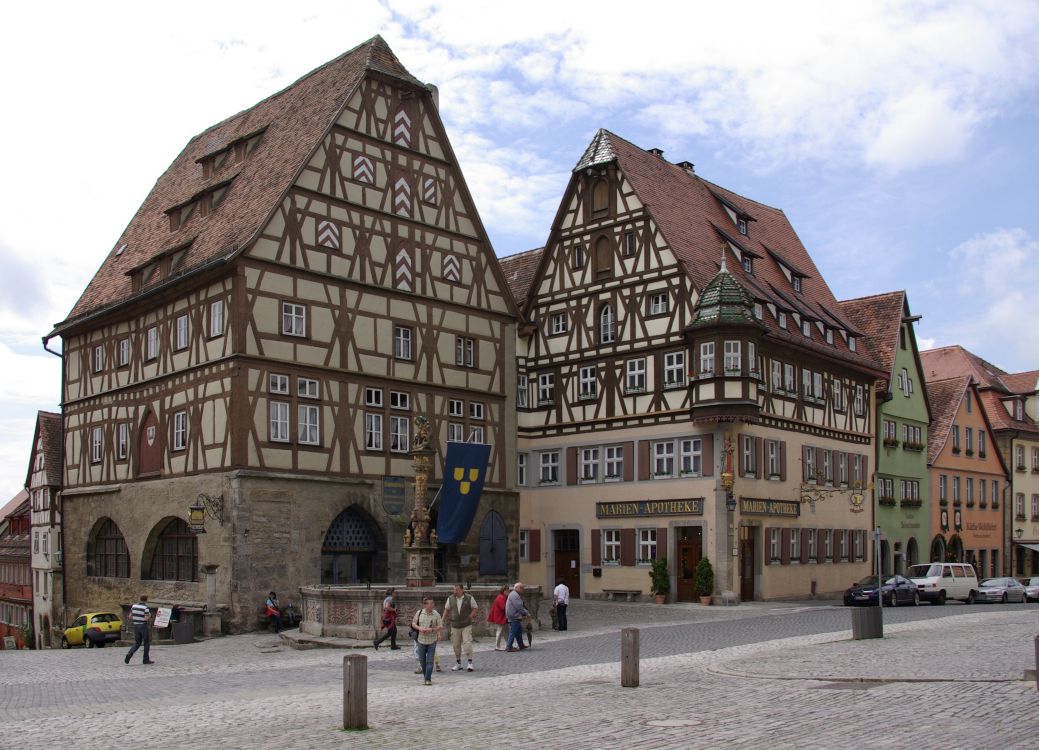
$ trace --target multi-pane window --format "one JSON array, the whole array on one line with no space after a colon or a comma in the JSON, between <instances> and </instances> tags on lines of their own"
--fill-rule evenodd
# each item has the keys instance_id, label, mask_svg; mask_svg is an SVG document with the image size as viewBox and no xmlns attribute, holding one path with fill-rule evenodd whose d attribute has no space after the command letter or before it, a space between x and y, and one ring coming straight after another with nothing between
<instances>
[{"instance_id":1,"label":"multi-pane window","mask_svg":"<svg viewBox=\"0 0 1039 750\"><path fill-rule=\"evenodd\" d=\"M630 392L640 392L645 390L646 386L646 360L643 358L628 360L626 363L626 390Z\"/></svg>"},{"instance_id":2,"label":"multi-pane window","mask_svg":"<svg viewBox=\"0 0 1039 750\"><path fill-rule=\"evenodd\" d=\"M1032 471L1039 471L1039 448L1032 447L1031 451L1031 455ZM979 438L983 433L979 432Z\"/></svg>"},{"instance_id":3,"label":"multi-pane window","mask_svg":"<svg viewBox=\"0 0 1039 750\"><path fill-rule=\"evenodd\" d=\"M823 377L822 373L814 372L813 375L813 396L817 399L821 400L824 398Z\"/></svg>"},{"instance_id":4,"label":"multi-pane window","mask_svg":"<svg viewBox=\"0 0 1039 750\"><path fill-rule=\"evenodd\" d=\"M790 529L789 534L789 557L792 562L799 562L801 557L801 538L800 529L795 527Z\"/></svg>"},{"instance_id":5,"label":"multi-pane window","mask_svg":"<svg viewBox=\"0 0 1039 750\"><path fill-rule=\"evenodd\" d=\"M810 562L815 562L818 558L817 544L818 538L816 531L812 528L807 535L807 556Z\"/></svg>"},{"instance_id":6,"label":"multi-pane window","mask_svg":"<svg viewBox=\"0 0 1039 750\"><path fill-rule=\"evenodd\" d=\"M1033 494L1031 497L1031 516L1032 520L1039 519L1039 494Z\"/></svg>"},{"instance_id":7,"label":"multi-pane window","mask_svg":"<svg viewBox=\"0 0 1039 750\"><path fill-rule=\"evenodd\" d=\"M810 321L806 319L802 319L801 327L802 333L805 337L811 337L811 325Z\"/></svg>"},{"instance_id":8,"label":"multi-pane window","mask_svg":"<svg viewBox=\"0 0 1039 750\"><path fill-rule=\"evenodd\" d=\"M965 427L964 442L965 450L969 453L973 453L973 435L974 433L972 427Z\"/></svg>"},{"instance_id":9,"label":"multi-pane window","mask_svg":"<svg viewBox=\"0 0 1039 750\"><path fill-rule=\"evenodd\" d=\"M813 481L816 479L815 452L814 448L809 447L805 452L804 457L804 470L805 476L808 481Z\"/></svg>"},{"instance_id":10,"label":"multi-pane window","mask_svg":"<svg viewBox=\"0 0 1039 750\"><path fill-rule=\"evenodd\" d=\"M662 441L653 443L653 472L655 477L670 477L674 475L675 453L675 445L673 441Z\"/></svg>"},{"instance_id":11,"label":"multi-pane window","mask_svg":"<svg viewBox=\"0 0 1039 750\"><path fill-rule=\"evenodd\" d=\"M787 329L787 316L786 312L782 311L778 311L777 318L777 323L781 329Z\"/></svg>"},{"instance_id":12,"label":"multi-pane window","mask_svg":"<svg viewBox=\"0 0 1039 750\"><path fill-rule=\"evenodd\" d=\"M365 387L365 405L372 407L383 407L383 392L381 388Z\"/></svg>"},{"instance_id":13,"label":"multi-pane window","mask_svg":"<svg viewBox=\"0 0 1039 750\"><path fill-rule=\"evenodd\" d=\"M822 468L823 472L823 477L826 484L831 485L833 484L832 450L823 450L823 464Z\"/></svg>"},{"instance_id":14,"label":"multi-pane window","mask_svg":"<svg viewBox=\"0 0 1039 750\"><path fill-rule=\"evenodd\" d=\"M526 374L519 374L517 377L517 408L526 408L528 405L528 378Z\"/></svg>"},{"instance_id":15,"label":"multi-pane window","mask_svg":"<svg viewBox=\"0 0 1039 750\"><path fill-rule=\"evenodd\" d=\"M639 534L638 543L638 563L648 563L657 558L657 528L643 528L638 530Z\"/></svg>"},{"instance_id":16,"label":"multi-pane window","mask_svg":"<svg viewBox=\"0 0 1039 750\"><path fill-rule=\"evenodd\" d=\"M306 309L305 305L289 302L282 302L282 334L292 336L302 337L306 335Z\"/></svg>"},{"instance_id":17,"label":"multi-pane window","mask_svg":"<svg viewBox=\"0 0 1039 750\"><path fill-rule=\"evenodd\" d=\"M367 450L380 451L383 449L383 415L377 413L365 412L365 446Z\"/></svg>"},{"instance_id":18,"label":"multi-pane window","mask_svg":"<svg viewBox=\"0 0 1039 750\"><path fill-rule=\"evenodd\" d=\"M524 562L529 561L529 530L522 529L519 531L518 542L518 553L520 561Z\"/></svg>"},{"instance_id":19,"label":"multi-pane window","mask_svg":"<svg viewBox=\"0 0 1039 750\"><path fill-rule=\"evenodd\" d=\"M400 410L410 410L410 395L408 392L394 391L390 391L390 408Z\"/></svg>"},{"instance_id":20,"label":"multi-pane window","mask_svg":"<svg viewBox=\"0 0 1039 750\"><path fill-rule=\"evenodd\" d=\"M125 366L129 364L130 354L130 342L128 338L119 339L118 348L118 362L119 366Z\"/></svg>"},{"instance_id":21,"label":"multi-pane window","mask_svg":"<svg viewBox=\"0 0 1039 750\"><path fill-rule=\"evenodd\" d=\"M103 431L101 427L94 427L91 429L90 452L91 463L100 463L102 459L103 437Z\"/></svg>"},{"instance_id":22,"label":"multi-pane window","mask_svg":"<svg viewBox=\"0 0 1039 750\"><path fill-rule=\"evenodd\" d=\"M315 379L299 377L297 380L297 396L304 398L309 398L314 399L319 398L319 382Z\"/></svg>"},{"instance_id":23,"label":"multi-pane window","mask_svg":"<svg viewBox=\"0 0 1039 750\"><path fill-rule=\"evenodd\" d=\"M832 530L828 529L823 532L823 551L825 560L833 560L833 534Z\"/></svg>"},{"instance_id":24,"label":"multi-pane window","mask_svg":"<svg viewBox=\"0 0 1039 750\"><path fill-rule=\"evenodd\" d=\"M146 332L145 360L151 360L157 358L158 352L158 328L155 326L150 326Z\"/></svg>"},{"instance_id":25,"label":"multi-pane window","mask_svg":"<svg viewBox=\"0 0 1039 750\"><path fill-rule=\"evenodd\" d=\"M851 352L857 352L857 339L852 336L848 336L848 347Z\"/></svg>"},{"instance_id":26,"label":"multi-pane window","mask_svg":"<svg viewBox=\"0 0 1039 750\"><path fill-rule=\"evenodd\" d=\"M864 544L865 532L862 530L857 530L854 534L854 554L856 560L862 560L864 557Z\"/></svg>"},{"instance_id":27,"label":"multi-pane window","mask_svg":"<svg viewBox=\"0 0 1039 750\"><path fill-rule=\"evenodd\" d=\"M960 438L960 429L959 425L953 425L952 432L952 450L955 452L959 452L961 447ZM1023 454L1021 454L1021 460L1023 464Z\"/></svg>"},{"instance_id":28,"label":"multi-pane window","mask_svg":"<svg viewBox=\"0 0 1039 750\"><path fill-rule=\"evenodd\" d=\"M554 373L541 373L538 377L538 405L552 404L554 400Z\"/></svg>"},{"instance_id":29,"label":"multi-pane window","mask_svg":"<svg viewBox=\"0 0 1039 750\"><path fill-rule=\"evenodd\" d=\"M741 435L740 438L742 445L742 449L743 471L745 475L755 475L757 467L757 460L756 451L754 450L755 442L753 437L749 435Z\"/></svg>"},{"instance_id":30,"label":"multi-pane window","mask_svg":"<svg viewBox=\"0 0 1039 750\"><path fill-rule=\"evenodd\" d=\"M961 480L959 476L952 476L952 499L954 505L959 505L961 501L960 491L961 485Z\"/></svg>"},{"instance_id":31,"label":"multi-pane window","mask_svg":"<svg viewBox=\"0 0 1039 750\"><path fill-rule=\"evenodd\" d=\"M183 450L186 446L187 422L187 416L186 411L180 411L173 414L172 443L172 450Z\"/></svg>"},{"instance_id":32,"label":"multi-pane window","mask_svg":"<svg viewBox=\"0 0 1039 750\"><path fill-rule=\"evenodd\" d=\"M551 316L551 334L553 335L565 333L567 330L567 321L565 313L556 313Z\"/></svg>"},{"instance_id":33,"label":"multi-pane window","mask_svg":"<svg viewBox=\"0 0 1039 750\"><path fill-rule=\"evenodd\" d=\"M612 343L615 339L616 333L615 318L612 306L608 305L604 305L600 312L599 321L599 339L601 344Z\"/></svg>"},{"instance_id":34,"label":"multi-pane window","mask_svg":"<svg viewBox=\"0 0 1039 750\"><path fill-rule=\"evenodd\" d=\"M724 368L727 373L737 372L741 372L741 342L737 340L728 340L724 342Z\"/></svg>"},{"instance_id":35,"label":"multi-pane window","mask_svg":"<svg viewBox=\"0 0 1039 750\"><path fill-rule=\"evenodd\" d=\"M450 399L448 403L448 414L452 417L464 417L464 401L457 399Z\"/></svg>"},{"instance_id":36,"label":"multi-pane window","mask_svg":"<svg viewBox=\"0 0 1039 750\"><path fill-rule=\"evenodd\" d=\"M269 439L273 442L287 442L290 440L289 429L289 413L290 405L286 402L271 401L269 404Z\"/></svg>"},{"instance_id":37,"label":"multi-pane window","mask_svg":"<svg viewBox=\"0 0 1039 750\"><path fill-rule=\"evenodd\" d=\"M978 479L978 498L980 508L986 508L987 499L986 494L987 484L985 479Z\"/></svg>"},{"instance_id":38,"label":"multi-pane window","mask_svg":"<svg viewBox=\"0 0 1039 750\"><path fill-rule=\"evenodd\" d=\"M679 446L680 468L681 474L685 476L700 476L702 473L702 440L698 438L687 438L679 440Z\"/></svg>"},{"instance_id":39,"label":"multi-pane window","mask_svg":"<svg viewBox=\"0 0 1039 750\"><path fill-rule=\"evenodd\" d=\"M884 440L893 441L897 439L897 424L891 420L883 420L883 436Z\"/></svg>"},{"instance_id":40,"label":"multi-pane window","mask_svg":"<svg viewBox=\"0 0 1039 750\"><path fill-rule=\"evenodd\" d=\"M941 474L939 477L939 500L941 504L946 504L948 500L948 479L947 475Z\"/></svg>"},{"instance_id":41,"label":"multi-pane window","mask_svg":"<svg viewBox=\"0 0 1039 750\"><path fill-rule=\"evenodd\" d=\"M847 561L849 558L849 549L848 530L839 530L839 553L841 561Z\"/></svg>"},{"instance_id":42,"label":"multi-pane window","mask_svg":"<svg viewBox=\"0 0 1039 750\"><path fill-rule=\"evenodd\" d=\"M1023 470L1025 467L1025 455L1024 446L1018 445L1015 449L1016 464L1016 468Z\"/></svg>"},{"instance_id":43,"label":"multi-pane window","mask_svg":"<svg viewBox=\"0 0 1039 750\"><path fill-rule=\"evenodd\" d=\"M756 375L760 373L761 369L759 366L756 350L756 346L754 342L747 342L747 356L748 368L751 375Z\"/></svg>"},{"instance_id":44,"label":"multi-pane window","mask_svg":"<svg viewBox=\"0 0 1039 750\"><path fill-rule=\"evenodd\" d=\"M474 362L475 340L469 337L456 337L456 365L458 366L471 368L475 366Z\"/></svg>"},{"instance_id":45,"label":"multi-pane window","mask_svg":"<svg viewBox=\"0 0 1039 750\"><path fill-rule=\"evenodd\" d=\"M289 376L282 374L270 374L269 379L269 392L274 394L289 395Z\"/></svg>"},{"instance_id":46,"label":"multi-pane window","mask_svg":"<svg viewBox=\"0 0 1039 750\"><path fill-rule=\"evenodd\" d=\"M129 431L130 425L127 423L119 423L117 427L117 458L121 460L127 458L129 445Z\"/></svg>"},{"instance_id":47,"label":"multi-pane window","mask_svg":"<svg viewBox=\"0 0 1039 750\"><path fill-rule=\"evenodd\" d=\"M848 477L847 454L843 452L838 452L837 456L838 472L838 481L841 486L846 486L848 482Z\"/></svg>"},{"instance_id":48,"label":"multi-pane window","mask_svg":"<svg viewBox=\"0 0 1039 750\"><path fill-rule=\"evenodd\" d=\"M802 369L802 395L806 398L810 398L812 394L812 375L811 371L807 369Z\"/></svg>"},{"instance_id":49,"label":"multi-pane window","mask_svg":"<svg viewBox=\"0 0 1039 750\"><path fill-rule=\"evenodd\" d=\"M619 481L623 473L623 446L606 446L604 449L604 479L607 481Z\"/></svg>"},{"instance_id":50,"label":"multi-pane window","mask_svg":"<svg viewBox=\"0 0 1039 750\"><path fill-rule=\"evenodd\" d=\"M1015 520L1025 520L1024 503L1025 497L1023 493L1016 493L1014 501L1014 506Z\"/></svg>"},{"instance_id":51,"label":"multi-pane window","mask_svg":"<svg viewBox=\"0 0 1039 750\"><path fill-rule=\"evenodd\" d=\"M802 280L800 276L794 275L792 278L792 285L793 291L800 293L802 290Z\"/></svg>"},{"instance_id":52,"label":"multi-pane window","mask_svg":"<svg viewBox=\"0 0 1039 750\"><path fill-rule=\"evenodd\" d=\"M129 574L129 557L124 538L113 521L107 519L101 526L93 540L88 546L87 554L88 562L88 575L103 577L116 577L127 578Z\"/></svg>"},{"instance_id":53,"label":"multi-pane window","mask_svg":"<svg viewBox=\"0 0 1039 750\"><path fill-rule=\"evenodd\" d=\"M629 258L635 254L635 236L634 232L626 232L624 236L624 255Z\"/></svg>"},{"instance_id":54,"label":"multi-pane window","mask_svg":"<svg viewBox=\"0 0 1039 750\"><path fill-rule=\"evenodd\" d=\"M796 395L796 381L795 376L796 370L794 365L790 364L784 364L784 381L785 389L788 394Z\"/></svg>"},{"instance_id":55,"label":"multi-pane window","mask_svg":"<svg viewBox=\"0 0 1039 750\"><path fill-rule=\"evenodd\" d=\"M410 448L410 423L408 418L400 416L390 416L390 451L397 453L407 453Z\"/></svg>"},{"instance_id":56,"label":"multi-pane window","mask_svg":"<svg viewBox=\"0 0 1039 750\"><path fill-rule=\"evenodd\" d=\"M832 392L833 404L835 411L842 412L846 411L846 405L844 395L844 389L842 384L839 380L835 379L832 382Z\"/></svg>"},{"instance_id":57,"label":"multi-pane window","mask_svg":"<svg viewBox=\"0 0 1039 750\"><path fill-rule=\"evenodd\" d=\"M780 475L780 464L781 458L780 454L781 450L779 441L775 440L766 440L767 470L769 478L778 478Z\"/></svg>"},{"instance_id":58,"label":"multi-pane window","mask_svg":"<svg viewBox=\"0 0 1039 750\"><path fill-rule=\"evenodd\" d=\"M749 255L744 255L741 260L741 264L744 270L749 274L754 274L753 257Z\"/></svg>"},{"instance_id":59,"label":"multi-pane window","mask_svg":"<svg viewBox=\"0 0 1039 750\"><path fill-rule=\"evenodd\" d=\"M469 418L475 420L483 420L485 411L483 402L473 401L469 403Z\"/></svg>"},{"instance_id":60,"label":"multi-pane window","mask_svg":"<svg viewBox=\"0 0 1039 750\"><path fill-rule=\"evenodd\" d=\"M974 479L969 477L965 481L965 490L967 507L973 507L974 501Z\"/></svg>"},{"instance_id":61,"label":"multi-pane window","mask_svg":"<svg viewBox=\"0 0 1039 750\"><path fill-rule=\"evenodd\" d=\"M94 347L93 354L93 371L97 373L102 371L104 366L104 355L103 346L98 345Z\"/></svg>"},{"instance_id":62,"label":"multi-pane window","mask_svg":"<svg viewBox=\"0 0 1039 750\"><path fill-rule=\"evenodd\" d=\"M771 365L771 380L772 390L778 392L784 390L782 371L782 363L776 360L772 360Z\"/></svg>"},{"instance_id":63,"label":"multi-pane window","mask_svg":"<svg viewBox=\"0 0 1039 750\"><path fill-rule=\"evenodd\" d=\"M833 329L827 328L825 331L825 339L827 344L833 345L834 341L833 334Z\"/></svg>"},{"instance_id":64,"label":"multi-pane window","mask_svg":"<svg viewBox=\"0 0 1039 750\"><path fill-rule=\"evenodd\" d=\"M517 453L517 482L518 486L527 486L527 460L528 454L524 453Z\"/></svg>"},{"instance_id":65,"label":"multi-pane window","mask_svg":"<svg viewBox=\"0 0 1039 750\"><path fill-rule=\"evenodd\" d=\"M763 320L763 311L764 309L762 303L756 301L753 306L753 312L755 319L759 320Z\"/></svg>"},{"instance_id":66,"label":"multi-pane window","mask_svg":"<svg viewBox=\"0 0 1039 750\"><path fill-rule=\"evenodd\" d=\"M665 314L668 310L668 296L666 292L659 293L655 293L650 296L649 315L658 315Z\"/></svg>"},{"instance_id":67,"label":"multi-pane window","mask_svg":"<svg viewBox=\"0 0 1039 750\"><path fill-rule=\"evenodd\" d=\"M484 430L484 426L472 426L470 429L470 441L474 443L485 443Z\"/></svg>"},{"instance_id":68,"label":"multi-pane window","mask_svg":"<svg viewBox=\"0 0 1039 750\"><path fill-rule=\"evenodd\" d=\"M596 367L592 365L590 366L582 366L579 371L579 398L592 398L596 397L597 387Z\"/></svg>"},{"instance_id":69,"label":"multi-pane window","mask_svg":"<svg viewBox=\"0 0 1039 750\"><path fill-rule=\"evenodd\" d=\"M539 454L540 462L539 483L544 484L559 483L559 450L553 450L551 451L544 451Z\"/></svg>"},{"instance_id":70,"label":"multi-pane window","mask_svg":"<svg viewBox=\"0 0 1039 750\"><path fill-rule=\"evenodd\" d=\"M703 375L709 375L714 373L714 364L715 346L714 342L702 342L700 345L700 361L699 372Z\"/></svg>"},{"instance_id":71,"label":"multi-pane window","mask_svg":"<svg viewBox=\"0 0 1039 750\"><path fill-rule=\"evenodd\" d=\"M598 480L599 462L599 448L594 447L580 449L580 479L584 482L594 482Z\"/></svg>"},{"instance_id":72,"label":"multi-pane window","mask_svg":"<svg viewBox=\"0 0 1039 750\"><path fill-rule=\"evenodd\" d=\"M210 337L218 337L223 335L224 331L224 300L217 300L210 303L209 316L210 331L209 332Z\"/></svg>"},{"instance_id":73,"label":"multi-pane window","mask_svg":"<svg viewBox=\"0 0 1039 750\"><path fill-rule=\"evenodd\" d=\"M855 388L854 407L854 411L857 416L862 416L865 412L865 392L862 385L856 385Z\"/></svg>"},{"instance_id":74,"label":"multi-pane window","mask_svg":"<svg viewBox=\"0 0 1039 750\"><path fill-rule=\"evenodd\" d=\"M188 315L181 315L176 318L175 323L175 349L179 351L188 348Z\"/></svg>"},{"instance_id":75,"label":"multi-pane window","mask_svg":"<svg viewBox=\"0 0 1039 750\"><path fill-rule=\"evenodd\" d=\"M620 563L621 533L619 529L606 529L602 531L602 563L615 565Z\"/></svg>"},{"instance_id":76,"label":"multi-pane window","mask_svg":"<svg viewBox=\"0 0 1039 750\"><path fill-rule=\"evenodd\" d=\"M460 423L455 423L453 422L448 424L448 429L447 438L449 442L465 442L464 431L464 425Z\"/></svg>"},{"instance_id":77,"label":"multi-pane window","mask_svg":"<svg viewBox=\"0 0 1039 750\"><path fill-rule=\"evenodd\" d=\"M394 325L394 358L400 360L412 360L412 329L406 326Z\"/></svg>"},{"instance_id":78,"label":"multi-pane window","mask_svg":"<svg viewBox=\"0 0 1039 750\"><path fill-rule=\"evenodd\" d=\"M781 552L780 548L781 538L780 529L775 527L769 528L769 544L770 562L779 562L781 558Z\"/></svg>"}]
</instances>

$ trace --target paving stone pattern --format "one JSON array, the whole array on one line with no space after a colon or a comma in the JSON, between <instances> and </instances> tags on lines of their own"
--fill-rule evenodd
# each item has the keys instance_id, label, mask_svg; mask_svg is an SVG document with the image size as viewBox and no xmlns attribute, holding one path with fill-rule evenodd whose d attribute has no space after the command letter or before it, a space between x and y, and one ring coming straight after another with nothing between
<instances>
[{"instance_id":1,"label":"paving stone pattern","mask_svg":"<svg viewBox=\"0 0 1039 750\"><path fill-rule=\"evenodd\" d=\"M1034 683L1021 681L1022 671L1035 665L1031 639L1039 632L1039 605L923 607L886 611L886 639L851 642L846 609L822 605L746 605L712 608L574 602L570 633L538 633L532 650L514 655L491 651L486 641L478 645L475 673L437 673L432 687L422 686L409 649L369 651L369 732L347 734L338 729L342 710L342 656L356 652L326 649L296 651L268 633L236 636L189 645L153 647L154 666L122 664L123 649L0 653L0 747L42 747L149 742L165 748L416 748L448 744L460 748L561 746L574 749L758 747L830 748L851 743L866 747L1036 747L1038 696ZM619 686L619 627L641 627L641 688L625 689ZM448 643L439 646L446 671L453 660Z\"/></svg>"}]
</instances>

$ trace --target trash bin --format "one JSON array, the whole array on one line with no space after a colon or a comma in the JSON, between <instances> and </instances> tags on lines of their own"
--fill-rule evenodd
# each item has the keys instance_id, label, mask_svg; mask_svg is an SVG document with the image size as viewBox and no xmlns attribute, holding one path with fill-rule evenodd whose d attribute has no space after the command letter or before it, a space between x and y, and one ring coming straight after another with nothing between
<instances>
[{"instance_id":1,"label":"trash bin","mask_svg":"<svg viewBox=\"0 0 1039 750\"><path fill-rule=\"evenodd\" d=\"M851 609L852 621L852 637L857 640L862 639L883 638L883 631L882 608L878 606L869 606L867 607L856 607Z\"/></svg>"},{"instance_id":2,"label":"trash bin","mask_svg":"<svg viewBox=\"0 0 1039 750\"><path fill-rule=\"evenodd\" d=\"M194 623L189 619L172 623L172 628L173 642L177 645L189 644L193 642Z\"/></svg>"}]
</instances>

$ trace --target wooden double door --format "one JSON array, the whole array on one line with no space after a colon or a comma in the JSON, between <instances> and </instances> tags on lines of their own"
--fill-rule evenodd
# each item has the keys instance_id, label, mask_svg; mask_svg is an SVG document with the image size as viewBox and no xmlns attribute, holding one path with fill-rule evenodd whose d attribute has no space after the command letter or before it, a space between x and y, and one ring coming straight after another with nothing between
<instances>
[{"instance_id":1,"label":"wooden double door","mask_svg":"<svg viewBox=\"0 0 1039 750\"><path fill-rule=\"evenodd\" d=\"M569 590L571 598L580 598L580 532L576 530L553 530L553 543L555 575L551 583L553 589L558 580L563 580Z\"/></svg>"},{"instance_id":2,"label":"wooden double door","mask_svg":"<svg viewBox=\"0 0 1039 750\"><path fill-rule=\"evenodd\" d=\"M690 527L680 527L676 529L677 537L675 542L677 566L676 572L677 580L676 600L693 602L698 600L695 584L695 573L697 565L703 556L703 529L699 525Z\"/></svg>"},{"instance_id":3,"label":"wooden double door","mask_svg":"<svg viewBox=\"0 0 1039 750\"><path fill-rule=\"evenodd\" d=\"M754 601L754 574L756 562L755 556L758 531L757 527L743 526L739 530L739 556L738 560L740 576L740 591L739 595L741 601Z\"/></svg>"}]
</instances>

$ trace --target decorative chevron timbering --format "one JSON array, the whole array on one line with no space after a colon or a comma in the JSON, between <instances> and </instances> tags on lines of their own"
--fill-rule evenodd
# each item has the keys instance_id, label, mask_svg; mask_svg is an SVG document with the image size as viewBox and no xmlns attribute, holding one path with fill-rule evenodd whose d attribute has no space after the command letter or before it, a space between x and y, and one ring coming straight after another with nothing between
<instances>
[{"instance_id":1,"label":"decorative chevron timbering","mask_svg":"<svg viewBox=\"0 0 1039 750\"><path fill-rule=\"evenodd\" d=\"M393 142L398 145L410 148L412 140L412 121L407 111L403 107L395 114L393 125Z\"/></svg>"},{"instance_id":2,"label":"decorative chevron timbering","mask_svg":"<svg viewBox=\"0 0 1039 750\"><path fill-rule=\"evenodd\" d=\"M400 176L394 184L393 209L396 214L402 216L411 217L412 213L412 192L411 185L405 177Z\"/></svg>"},{"instance_id":3,"label":"decorative chevron timbering","mask_svg":"<svg viewBox=\"0 0 1039 750\"><path fill-rule=\"evenodd\" d=\"M401 247L396 256L394 267L394 284L395 288L406 291L413 291L413 281L412 258L410 253L407 248Z\"/></svg>"},{"instance_id":4,"label":"decorative chevron timbering","mask_svg":"<svg viewBox=\"0 0 1039 750\"><path fill-rule=\"evenodd\" d=\"M457 283L460 281L460 263L458 257L454 255L445 255L443 260L442 269L442 275L445 280L450 282Z\"/></svg>"},{"instance_id":5,"label":"decorative chevron timbering","mask_svg":"<svg viewBox=\"0 0 1039 750\"><path fill-rule=\"evenodd\" d=\"M437 184L435 179L431 177L423 178L422 199L426 204L437 205Z\"/></svg>"},{"instance_id":6,"label":"decorative chevron timbering","mask_svg":"<svg viewBox=\"0 0 1039 750\"><path fill-rule=\"evenodd\" d=\"M340 249L340 229L339 225L327 220L323 220L318 223L317 240L318 245L338 250Z\"/></svg>"},{"instance_id":7,"label":"decorative chevron timbering","mask_svg":"<svg viewBox=\"0 0 1039 750\"><path fill-rule=\"evenodd\" d=\"M353 162L353 179L359 182L370 184L374 184L374 166L372 160L366 156L360 155L355 155Z\"/></svg>"}]
</instances>

